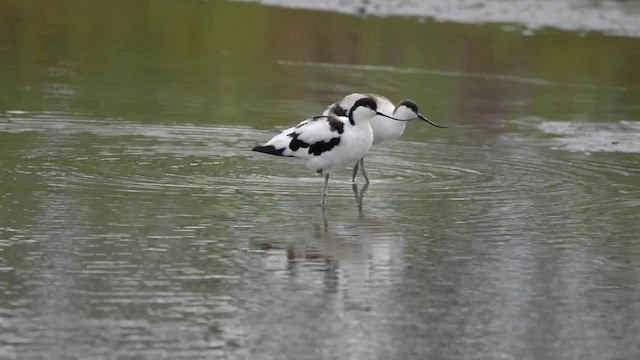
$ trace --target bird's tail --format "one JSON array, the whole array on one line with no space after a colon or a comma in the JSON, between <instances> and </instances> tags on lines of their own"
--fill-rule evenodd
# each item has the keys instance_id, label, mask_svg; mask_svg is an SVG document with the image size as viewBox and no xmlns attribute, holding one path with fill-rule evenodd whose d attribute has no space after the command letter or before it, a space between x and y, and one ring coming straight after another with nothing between
<instances>
[{"instance_id":1,"label":"bird's tail","mask_svg":"<svg viewBox=\"0 0 640 360\"><path fill-rule=\"evenodd\" d=\"M271 145L259 145L261 146L256 146L251 150L253 151L260 152L273 155L280 156L287 156L285 155L284 154L284 150L287 148L276 148L275 146Z\"/></svg>"},{"instance_id":2,"label":"bird's tail","mask_svg":"<svg viewBox=\"0 0 640 360\"><path fill-rule=\"evenodd\" d=\"M254 151L279 156L292 156L291 152L289 149L289 144L292 138L288 134L293 130L292 128L286 130L275 136L264 145L256 146L251 150Z\"/></svg>"}]
</instances>

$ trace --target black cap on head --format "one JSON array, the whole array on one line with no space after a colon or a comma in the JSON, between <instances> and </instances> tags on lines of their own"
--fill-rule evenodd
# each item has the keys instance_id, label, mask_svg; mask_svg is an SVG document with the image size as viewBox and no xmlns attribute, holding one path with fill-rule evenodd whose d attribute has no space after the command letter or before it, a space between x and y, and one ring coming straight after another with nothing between
<instances>
[{"instance_id":1,"label":"black cap on head","mask_svg":"<svg viewBox=\"0 0 640 360\"><path fill-rule=\"evenodd\" d=\"M353 118L353 113L358 107L362 106L367 107L373 110L373 111L377 111L377 105L374 99L370 97L367 97L357 100L351 108L348 115L351 125L355 125L355 122Z\"/></svg>"},{"instance_id":2,"label":"black cap on head","mask_svg":"<svg viewBox=\"0 0 640 360\"><path fill-rule=\"evenodd\" d=\"M369 108L375 111L377 111L377 105L374 99L373 99L369 97L365 97L365 98L360 99L355 102L351 109L351 113L352 112L357 108L361 106L364 106Z\"/></svg>"},{"instance_id":3,"label":"black cap on head","mask_svg":"<svg viewBox=\"0 0 640 360\"><path fill-rule=\"evenodd\" d=\"M414 101L410 100L406 99L408 100L404 100L399 103L396 108L397 108L404 105L405 106L415 112L416 114L419 113L419 109L417 104Z\"/></svg>"}]
</instances>

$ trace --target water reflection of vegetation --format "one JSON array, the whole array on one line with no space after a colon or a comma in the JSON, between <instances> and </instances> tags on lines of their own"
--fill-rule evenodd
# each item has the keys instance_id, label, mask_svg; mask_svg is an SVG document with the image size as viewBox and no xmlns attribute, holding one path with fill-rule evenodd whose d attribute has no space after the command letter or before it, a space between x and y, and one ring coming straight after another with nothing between
<instances>
[{"instance_id":1,"label":"water reflection of vegetation","mask_svg":"<svg viewBox=\"0 0 640 360\"><path fill-rule=\"evenodd\" d=\"M396 99L410 96L417 100L428 100L424 111L437 119L466 116L469 106L486 113L485 117L508 117L524 113L557 118L637 118L637 90L640 74L634 60L640 56L636 39L545 30L527 38L516 31L505 31L501 25L469 25L446 23L420 23L408 18L360 18L330 13L279 9L229 2L171 2L157 1L88 3L76 0L52 3L9 1L0 4L5 26L0 29L0 66L9 70L0 74L0 106L12 109L80 111L130 119L228 123L250 123L257 112L252 106L272 109L272 117L262 119L262 123L279 124L282 115L302 116L341 95L363 85L361 76L372 77L367 87ZM463 77L386 73L351 70L347 73L302 67L289 67L279 64L278 60L357 64L371 64L472 73L487 73L534 77L554 82L554 86L515 83L500 84L490 80L482 84ZM282 100L297 100L288 107L282 107ZM585 85L572 88L567 83ZM288 82L296 78L299 84Z\"/></svg>"}]
</instances>

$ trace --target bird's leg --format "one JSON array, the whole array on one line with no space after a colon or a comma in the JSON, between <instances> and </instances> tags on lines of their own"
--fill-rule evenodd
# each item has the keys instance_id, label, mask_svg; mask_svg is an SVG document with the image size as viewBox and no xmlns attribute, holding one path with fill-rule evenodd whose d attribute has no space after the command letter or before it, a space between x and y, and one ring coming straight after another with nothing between
<instances>
[{"instance_id":1,"label":"bird's leg","mask_svg":"<svg viewBox=\"0 0 640 360\"><path fill-rule=\"evenodd\" d=\"M365 169L364 162L364 157L362 157L359 162L360 162L360 168L363 175L365 179L366 183L367 184L371 183L370 182L367 170Z\"/></svg>"},{"instance_id":2,"label":"bird's leg","mask_svg":"<svg viewBox=\"0 0 640 360\"><path fill-rule=\"evenodd\" d=\"M321 203L326 203L327 190L329 178L329 174L326 174L325 177L324 185L322 190Z\"/></svg>"},{"instance_id":3,"label":"bird's leg","mask_svg":"<svg viewBox=\"0 0 640 360\"><path fill-rule=\"evenodd\" d=\"M366 192L369 186L368 182L362 186L362 187L359 193L358 191L358 185L356 184L352 184L352 190L353 190L356 201L360 215L362 215L362 209L363 199Z\"/></svg>"},{"instance_id":4,"label":"bird's leg","mask_svg":"<svg viewBox=\"0 0 640 360\"><path fill-rule=\"evenodd\" d=\"M352 182L355 182L355 179L357 175L359 168L359 159L355 164L353 168L352 177Z\"/></svg>"},{"instance_id":5,"label":"bird's leg","mask_svg":"<svg viewBox=\"0 0 640 360\"><path fill-rule=\"evenodd\" d=\"M328 225L327 210L326 205L327 204L323 203L321 205L322 216L323 220L324 230L326 233L328 230Z\"/></svg>"}]
</instances>

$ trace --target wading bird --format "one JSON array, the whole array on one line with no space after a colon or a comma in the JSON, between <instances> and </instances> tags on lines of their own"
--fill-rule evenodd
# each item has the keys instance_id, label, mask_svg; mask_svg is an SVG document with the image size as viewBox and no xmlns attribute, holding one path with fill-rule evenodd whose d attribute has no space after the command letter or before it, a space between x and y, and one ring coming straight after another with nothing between
<instances>
[{"instance_id":1,"label":"wading bird","mask_svg":"<svg viewBox=\"0 0 640 360\"><path fill-rule=\"evenodd\" d=\"M329 106L323 113L324 116L334 115L339 116L346 116L347 112L357 100L367 97L374 99L377 105L377 111L382 114L373 117L370 121L370 125L374 134L372 145L376 145L384 141L398 138L403 134L407 121L413 120L417 118L439 128L447 128L434 123L421 114L416 103L411 100L403 100L396 106L388 99L384 96L373 94L352 93L341 100ZM364 166L364 156L354 164L352 175L352 182L354 182L359 168L360 168L367 184L370 182L368 173Z\"/></svg>"},{"instance_id":2,"label":"wading bird","mask_svg":"<svg viewBox=\"0 0 640 360\"><path fill-rule=\"evenodd\" d=\"M322 203L326 202L327 189L330 174L360 160L367 152L373 143L374 135L369 121L375 116L393 118L379 111L377 102L369 96L363 96L354 101L349 108L343 115L329 114L308 119L303 121L296 126L283 131L261 146L256 146L251 150L273 155L292 157L302 159L307 167L324 176L324 182L321 199Z\"/></svg>"}]
</instances>

